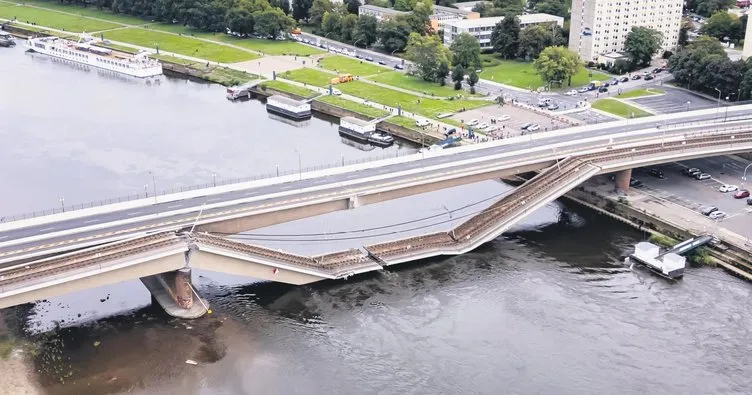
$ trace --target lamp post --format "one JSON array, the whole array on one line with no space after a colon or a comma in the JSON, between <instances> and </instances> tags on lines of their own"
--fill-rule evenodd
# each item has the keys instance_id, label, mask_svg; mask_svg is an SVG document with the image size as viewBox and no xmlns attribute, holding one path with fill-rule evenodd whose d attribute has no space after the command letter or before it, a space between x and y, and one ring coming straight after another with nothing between
<instances>
[{"instance_id":1,"label":"lamp post","mask_svg":"<svg viewBox=\"0 0 752 395\"><path fill-rule=\"evenodd\" d=\"M61 197L60 196L59 201L61 204L62 212L65 212L64 199L65 198Z\"/></svg>"},{"instance_id":2,"label":"lamp post","mask_svg":"<svg viewBox=\"0 0 752 395\"><path fill-rule=\"evenodd\" d=\"M296 152L298 156L299 172L299 180L302 180L302 163L301 154L296 148L295 151Z\"/></svg>"},{"instance_id":3,"label":"lamp post","mask_svg":"<svg viewBox=\"0 0 752 395\"><path fill-rule=\"evenodd\" d=\"M212 174L213 178L213 186L216 187L216 173L214 173Z\"/></svg>"},{"instance_id":4,"label":"lamp post","mask_svg":"<svg viewBox=\"0 0 752 395\"><path fill-rule=\"evenodd\" d=\"M742 190L744 186L744 181L745 183L747 179L746 177L747 171L751 166L752 168L752 164L750 164L745 167L744 172L742 178L742 182L741 184Z\"/></svg>"},{"instance_id":5,"label":"lamp post","mask_svg":"<svg viewBox=\"0 0 752 395\"><path fill-rule=\"evenodd\" d=\"M718 116L720 105L721 96L722 92L718 88L714 88L718 93L717 105L717 109L716 116Z\"/></svg>"},{"instance_id":6,"label":"lamp post","mask_svg":"<svg viewBox=\"0 0 752 395\"><path fill-rule=\"evenodd\" d=\"M442 205L442 207L447 213L449 217L450 221L451 230L452 234L452 238L456 240L455 230L453 225L454 223L451 211L444 205Z\"/></svg>"},{"instance_id":7,"label":"lamp post","mask_svg":"<svg viewBox=\"0 0 752 395\"><path fill-rule=\"evenodd\" d=\"M154 172L150 170L149 173L151 175L152 179L153 189L153 193L155 201L155 205L157 202L157 194L155 178Z\"/></svg>"},{"instance_id":8,"label":"lamp post","mask_svg":"<svg viewBox=\"0 0 752 395\"><path fill-rule=\"evenodd\" d=\"M724 121L725 123L727 119L728 109L728 104L730 96L730 95L734 95L737 93L731 92L730 91L729 96L726 96L727 105L725 107Z\"/></svg>"},{"instance_id":9,"label":"lamp post","mask_svg":"<svg viewBox=\"0 0 752 395\"><path fill-rule=\"evenodd\" d=\"M689 107L691 103L691 101L687 101L686 104L686 111L689 111Z\"/></svg>"},{"instance_id":10,"label":"lamp post","mask_svg":"<svg viewBox=\"0 0 752 395\"><path fill-rule=\"evenodd\" d=\"M145 197L148 198L148 184L144 184Z\"/></svg>"}]
</instances>

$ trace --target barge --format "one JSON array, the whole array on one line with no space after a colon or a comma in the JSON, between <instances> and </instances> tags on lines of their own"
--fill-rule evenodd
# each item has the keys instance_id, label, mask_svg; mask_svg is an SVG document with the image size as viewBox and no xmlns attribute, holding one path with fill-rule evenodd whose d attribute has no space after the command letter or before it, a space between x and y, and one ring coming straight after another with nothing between
<instances>
[{"instance_id":1,"label":"barge","mask_svg":"<svg viewBox=\"0 0 752 395\"><path fill-rule=\"evenodd\" d=\"M93 45L95 40L91 38L75 41L54 37L40 37L26 39L26 46L31 51L89 66L120 73L141 78L154 77L162 74L162 66L160 62L149 58L147 53L143 52L133 55L121 53L115 53L111 50Z\"/></svg>"},{"instance_id":2,"label":"barge","mask_svg":"<svg viewBox=\"0 0 752 395\"><path fill-rule=\"evenodd\" d=\"M266 108L267 112L295 120L303 120L310 119L312 115L310 103L296 100L280 95L274 95L267 98Z\"/></svg>"},{"instance_id":3,"label":"barge","mask_svg":"<svg viewBox=\"0 0 752 395\"><path fill-rule=\"evenodd\" d=\"M386 147L391 146L394 142L394 138L386 133L376 132L376 123L366 121L352 117L344 117L340 119L340 124L338 129L341 136L349 138L362 143L365 143L381 147Z\"/></svg>"},{"instance_id":4,"label":"barge","mask_svg":"<svg viewBox=\"0 0 752 395\"><path fill-rule=\"evenodd\" d=\"M637 264L644 266L653 272L665 278L673 280L679 279L683 277L686 264L686 258L672 252L661 254L658 246L648 242L640 242L635 245L634 253L630 254L626 259L628 263Z\"/></svg>"}]
</instances>

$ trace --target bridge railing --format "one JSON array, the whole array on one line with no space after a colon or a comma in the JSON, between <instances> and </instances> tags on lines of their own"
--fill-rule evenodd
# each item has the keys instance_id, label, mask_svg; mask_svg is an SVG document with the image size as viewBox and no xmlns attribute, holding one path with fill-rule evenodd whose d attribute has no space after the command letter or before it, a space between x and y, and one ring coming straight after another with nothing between
<instances>
[{"instance_id":1,"label":"bridge railing","mask_svg":"<svg viewBox=\"0 0 752 395\"><path fill-rule=\"evenodd\" d=\"M346 160L342 158L339 162L296 168L281 169L277 166L271 171L245 177L227 178L214 178L209 182L191 185L179 185L166 189L157 189L156 196L160 196L227 185L273 178L352 165L360 164L408 155L415 152L403 153L396 151L394 153L357 159ZM0 215L0 223L10 222L43 216L97 207L142 199L154 198L156 194L145 191L140 193L129 195L70 205L64 202L58 207L43 210L11 215Z\"/></svg>"},{"instance_id":2,"label":"bridge railing","mask_svg":"<svg viewBox=\"0 0 752 395\"><path fill-rule=\"evenodd\" d=\"M336 162L311 166L296 168L280 169L278 165L271 171L245 177L231 178L213 178L211 182L191 185L180 185L156 191L156 196L160 196L246 182L261 180L296 174L329 169L400 157L400 151L395 151L394 153L351 160L342 159ZM140 193L88 202L67 205L61 202L61 206L43 210L11 215L0 215L0 223L10 222L43 216L79 210L119 203L156 197L154 192L145 191ZM719 119L711 119L691 122L677 122L667 123L658 128L668 131L693 126L698 126L717 123ZM695 132L685 134L689 137L711 134L724 134L734 130L749 129L749 126L736 126L714 129L710 131ZM727 122L742 120L749 120L750 116L731 116L726 118ZM719 109L719 116L723 118L723 111ZM408 153L403 153L402 156L413 154L412 150Z\"/></svg>"}]
</instances>

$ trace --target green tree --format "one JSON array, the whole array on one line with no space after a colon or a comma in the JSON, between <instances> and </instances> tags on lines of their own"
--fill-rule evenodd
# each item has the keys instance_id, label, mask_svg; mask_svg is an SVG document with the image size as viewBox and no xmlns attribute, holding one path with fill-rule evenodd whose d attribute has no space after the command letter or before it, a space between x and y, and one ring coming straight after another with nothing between
<instances>
[{"instance_id":1,"label":"green tree","mask_svg":"<svg viewBox=\"0 0 752 395\"><path fill-rule=\"evenodd\" d=\"M448 63L442 62L439 67L437 74L437 77L439 81L439 84L442 86L446 85L446 79L450 72Z\"/></svg>"},{"instance_id":2,"label":"green tree","mask_svg":"<svg viewBox=\"0 0 752 395\"><path fill-rule=\"evenodd\" d=\"M398 0L394 1L394 8L395 10L404 11L412 11L417 2L417 0Z\"/></svg>"},{"instance_id":3,"label":"green tree","mask_svg":"<svg viewBox=\"0 0 752 395\"><path fill-rule=\"evenodd\" d=\"M553 27L547 24L538 24L529 26L521 30L519 37L519 43L517 55L518 57L528 59L534 59L547 47L555 45L561 45L564 43L554 43L554 36L558 27L554 23ZM558 37L562 37L562 36L560 31Z\"/></svg>"},{"instance_id":4,"label":"green tree","mask_svg":"<svg viewBox=\"0 0 752 395\"><path fill-rule=\"evenodd\" d=\"M557 82L562 83L567 80L569 85L571 85L571 77L577 73L582 67L579 57L579 55L561 46L545 48L533 64L536 70L543 80L550 83Z\"/></svg>"},{"instance_id":5,"label":"green tree","mask_svg":"<svg viewBox=\"0 0 752 395\"><path fill-rule=\"evenodd\" d=\"M383 48L388 52L403 51L407 45L407 43L410 33L410 29L406 22L401 18L391 18L381 23L378 31L379 39Z\"/></svg>"},{"instance_id":6,"label":"green tree","mask_svg":"<svg viewBox=\"0 0 752 395\"><path fill-rule=\"evenodd\" d=\"M233 8L228 12L227 17L228 28L232 31L242 34L252 34L254 31L254 20L252 14L247 10L240 8Z\"/></svg>"},{"instance_id":7,"label":"green tree","mask_svg":"<svg viewBox=\"0 0 752 395\"><path fill-rule=\"evenodd\" d=\"M359 11L359 8L361 4L360 0L347 0L346 3L347 9L349 13L357 15Z\"/></svg>"},{"instance_id":8,"label":"green tree","mask_svg":"<svg viewBox=\"0 0 752 395\"><path fill-rule=\"evenodd\" d=\"M333 4L328 0L313 0L312 4L309 11L309 15L308 19L309 23L315 26L320 26L322 23L324 15L328 12L331 13L333 10Z\"/></svg>"},{"instance_id":9,"label":"green tree","mask_svg":"<svg viewBox=\"0 0 752 395\"><path fill-rule=\"evenodd\" d=\"M661 33L654 29L643 27L633 26L626 39L624 46L625 50L631 57L633 62L639 66L645 66L649 65L652 58L658 51L661 47L662 37Z\"/></svg>"},{"instance_id":10,"label":"green tree","mask_svg":"<svg viewBox=\"0 0 752 395\"><path fill-rule=\"evenodd\" d=\"M430 18L433 12L433 5L432 0L422 0L415 4L412 12L405 17L406 22L410 27L412 32L415 32L419 34L425 34L430 33L431 26L430 23Z\"/></svg>"},{"instance_id":11,"label":"green tree","mask_svg":"<svg viewBox=\"0 0 752 395\"><path fill-rule=\"evenodd\" d=\"M339 36L340 40L346 43L354 43L356 35L358 26L358 16L354 14L347 13L341 20Z\"/></svg>"},{"instance_id":12,"label":"green tree","mask_svg":"<svg viewBox=\"0 0 752 395\"><path fill-rule=\"evenodd\" d=\"M738 16L731 14L726 11L720 11L713 14L700 29L701 34L717 38L723 41L730 40L735 41L743 38L741 28L741 22Z\"/></svg>"},{"instance_id":13,"label":"green tree","mask_svg":"<svg viewBox=\"0 0 752 395\"><path fill-rule=\"evenodd\" d=\"M413 63L413 66L409 72L417 75L427 81L440 82L439 71L442 63L449 63L451 54L438 37L434 35L430 36L423 36L417 33L410 33L405 57Z\"/></svg>"},{"instance_id":14,"label":"green tree","mask_svg":"<svg viewBox=\"0 0 752 395\"><path fill-rule=\"evenodd\" d=\"M453 70L452 73L451 77L453 82L454 82L454 90L458 90L462 89L462 82L464 79L465 71L462 67L461 65L456 65Z\"/></svg>"},{"instance_id":15,"label":"green tree","mask_svg":"<svg viewBox=\"0 0 752 395\"><path fill-rule=\"evenodd\" d=\"M298 21L303 20L307 20L309 16L309 11L312 5L313 0L292 0L292 15L294 19Z\"/></svg>"},{"instance_id":16,"label":"green tree","mask_svg":"<svg viewBox=\"0 0 752 395\"><path fill-rule=\"evenodd\" d=\"M682 47L686 46L689 42L689 31L693 29L693 25L691 21L684 19L681 24L678 36L678 47Z\"/></svg>"},{"instance_id":17,"label":"green tree","mask_svg":"<svg viewBox=\"0 0 752 395\"><path fill-rule=\"evenodd\" d=\"M523 13L525 8L525 0L493 0L493 7L498 10L503 14L512 14L519 15Z\"/></svg>"},{"instance_id":18,"label":"green tree","mask_svg":"<svg viewBox=\"0 0 752 395\"><path fill-rule=\"evenodd\" d=\"M354 43L359 46L364 47L368 47L377 41L378 37L378 22L375 17L368 15L362 15L358 17L358 23L357 28L354 34Z\"/></svg>"},{"instance_id":19,"label":"green tree","mask_svg":"<svg viewBox=\"0 0 752 395\"><path fill-rule=\"evenodd\" d=\"M471 70L471 71L468 77L468 85L470 85L470 92L471 94L475 94L475 86L479 80L478 76L474 70Z\"/></svg>"},{"instance_id":20,"label":"green tree","mask_svg":"<svg viewBox=\"0 0 752 395\"><path fill-rule=\"evenodd\" d=\"M339 13L326 11L323 15L321 25L321 31L326 37L338 40L340 39L342 21L342 17Z\"/></svg>"},{"instance_id":21,"label":"green tree","mask_svg":"<svg viewBox=\"0 0 752 395\"><path fill-rule=\"evenodd\" d=\"M565 1L561 0L549 0L542 2L538 3L535 7L535 11L541 13L545 13L559 16L567 18L569 17L569 7Z\"/></svg>"},{"instance_id":22,"label":"green tree","mask_svg":"<svg viewBox=\"0 0 752 395\"><path fill-rule=\"evenodd\" d=\"M253 14L255 32L272 39L277 37L280 32L288 32L293 25L294 21L278 8L273 8L264 11L260 11Z\"/></svg>"},{"instance_id":23,"label":"green tree","mask_svg":"<svg viewBox=\"0 0 752 395\"><path fill-rule=\"evenodd\" d=\"M493 50L506 59L510 59L515 57L517 53L519 45L520 23L519 19L514 15L506 15L503 20L496 24L492 32L490 40L493 46Z\"/></svg>"},{"instance_id":24,"label":"green tree","mask_svg":"<svg viewBox=\"0 0 752 395\"><path fill-rule=\"evenodd\" d=\"M727 10L735 5L735 0L687 0L685 3L685 8L688 10L693 11L700 15L709 16L719 11Z\"/></svg>"},{"instance_id":25,"label":"green tree","mask_svg":"<svg viewBox=\"0 0 752 395\"><path fill-rule=\"evenodd\" d=\"M452 64L460 65L464 68L474 69L479 69L481 66L481 60L480 56L481 52L480 44L476 38L467 32L463 32L456 37L452 42L450 46L450 50L452 53Z\"/></svg>"}]
</instances>

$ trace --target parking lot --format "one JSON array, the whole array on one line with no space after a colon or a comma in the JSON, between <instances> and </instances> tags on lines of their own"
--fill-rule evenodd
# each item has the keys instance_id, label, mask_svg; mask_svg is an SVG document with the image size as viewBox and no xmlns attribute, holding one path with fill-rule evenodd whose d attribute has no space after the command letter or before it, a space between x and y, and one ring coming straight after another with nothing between
<instances>
[{"instance_id":1,"label":"parking lot","mask_svg":"<svg viewBox=\"0 0 752 395\"><path fill-rule=\"evenodd\" d=\"M526 123L537 123L540 127L539 133L545 131L546 129L551 130L556 127L565 127L566 125L556 122L545 116L510 105L499 106L497 105L492 105L454 114L451 118L461 122L467 122L476 118L481 123L486 123L490 124L491 117L498 117L504 115L510 116L509 120L495 124L499 128L495 133L497 137L512 137L520 135L522 131L519 127Z\"/></svg>"},{"instance_id":2,"label":"parking lot","mask_svg":"<svg viewBox=\"0 0 752 395\"><path fill-rule=\"evenodd\" d=\"M745 167L751 163L735 156L698 159L650 167L662 170L665 178L661 179L648 174L648 169L633 169L633 178L642 181L643 185L637 188L642 193L675 203L692 211L698 216L702 216L699 211L706 206L714 206L727 213L727 217L718 221L718 226L726 228L747 238L752 237L752 206L746 204L746 199L734 199L734 192L721 193L718 188L724 184L732 184L741 187L750 187L749 183L743 184L742 178ZM698 168L702 171L711 175L710 179L700 181L682 174L682 170L693 167ZM752 172L748 172L748 176L752 177Z\"/></svg>"},{"instance_id":3,"label":"parking lot","mask_svg":"<svg viewBox=\"0 0 752 395\"><path fill-rule=\"evenodd\" d=\"M683 90L664 86L656 86L655 88L666 91L666 94L633 99L630 100L658 114L667 113L672 113L697 110L717 107L717 102L693 94Z\"/></svg>"}]
</instances>

